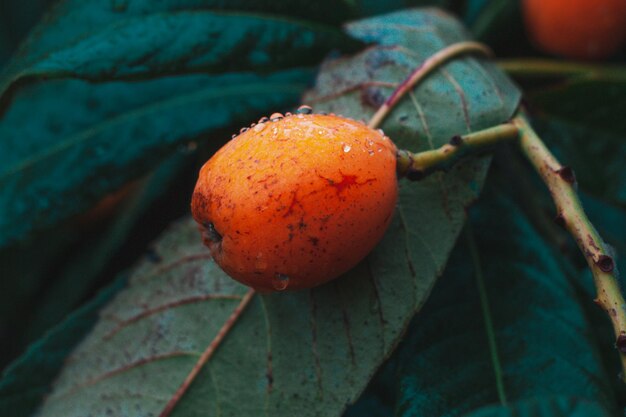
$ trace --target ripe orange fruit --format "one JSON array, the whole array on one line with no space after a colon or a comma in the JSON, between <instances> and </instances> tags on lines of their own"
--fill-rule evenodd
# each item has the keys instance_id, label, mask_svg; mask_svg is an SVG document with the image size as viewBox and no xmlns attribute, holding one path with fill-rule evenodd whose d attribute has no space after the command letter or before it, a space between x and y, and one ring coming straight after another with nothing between
<instances>
[{"instance_id":1,"label":"ripe orange fruit","mask_svg":"<svg viewBox=\"0 0 626 417\"><path fill-rule=\"evenodd\" d=\"M284 117L275 113L270 119L264 118L250 128L244 128L241 133L223 147L202 167L192 198L192 214L203 232L204 243L209 247L216 262L233 278L260 291L310 288L335 278L352 268L370 252L382 237L392 218L398 194L395 145L382 133L353 120L333 115L307 114L311 108L304 106L301 113Z\"/></svg>"},{"instance_id":2,"label":"ripe orange fruit","mask_svg":"<svg viewBox=\"0 0 626 417\"><path fill-rule=\"evenodd\" d=\"M524 0L523 5L526 27L533 41L544 51L569 58L580 59L600 59L608 57L620 49L626 43L626 0Z\"/></svg>"}]
</instances>

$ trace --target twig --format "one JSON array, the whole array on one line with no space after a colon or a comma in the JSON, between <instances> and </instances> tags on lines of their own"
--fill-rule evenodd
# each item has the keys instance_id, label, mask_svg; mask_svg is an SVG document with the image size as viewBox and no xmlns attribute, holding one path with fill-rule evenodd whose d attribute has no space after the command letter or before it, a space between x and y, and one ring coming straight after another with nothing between
<instances>
[{"instance_id":1,"label":"twig","mask_svg":"<svg viewBox=\"0 0 626 417\"><path fill-rule=\"evenodd\" d=\"M518 138L519 134L519 128L511 123L506 123L490 128L460 136L453 136L448 144L443 145L439 148L423 152L415 153L405 150L399 150L397 156L397 171L400 176L405 176L411 181L419 180L429 174L438 170L446 170L464 156L481 152L498 143L504 141Z\"/></svg>"},{"instance_id":2,"label":"twig","mask_svg":"<svg viewBox=\"0 0 626 417\"><path fill-rule=\"evenodd\" d=\"M564 226L574 238L585 257L593 275L597 292L596 303L606 311L611 319L616 337L616 346L619 351L622 364L622 380L626 383L626 304L620 290L617 277L618 273L613 259L607 250L606 245L585 214L576 192L576 180L573 170L566 166L561 165L547 148L531 127L524 116L520 115L512 121L520 130L520 146L522 150L544 181L549 189L557 210L557 222Z\"/></svg>"},{"instance_id":3,"label":"twig","mask_svg":"<svg viewBox=\"0 0 626 417\"><path fill-rule=\"evenodd\" d=\"M368 123L369 127L374 128L378 127L383 120L401 98L421 80L433 70L452 58L462 54L473 53L478 53L488 56L492 55L491 50L486 46L478 42L466 41L450 45L434 54L428 58L402 82L399 86L372 117Z\"/></svg>"},{"instance_id":4,"label":"twig","mask_svg":"<svg viewBox=\"0 0 626 417\"><path fill-rule=\"evenodd\" d=\"M523 152L542 178L550 191L557 209L557 219L572 235L583 253L592 272L598 295L595 301L608 313L613 325L622 364L622 379L626 383L626 305L617 280L618 273L613 259L606 249L606 245L586 216L575 189L576 183L573 170L560 164L535 133L523 115L519 114L510 122L462 136L453 136L449 143L437 149L416 153L400 149L397 154L397 171L400 176L405 176L410 180L418 180L437 170L446 170L464 156L478 153L499 142L518 139ZM377 127L403 96L430 72L448 60L463 53L478 52L490 55L489 49L478 42L461 42L447 47L431 56L404 81L398 87L373 116L368 125L373 128ZM534 67L526 68L525 74L539 74L594 77L598 75L598 67L573 63L561 64L555 61L535 61ZM514 74L521 70L517 61L500 62L500 67ZM613 68L602 72L602 76L625 78L624 68Z\"/></svg>"},{"instance_id":5,"label":"twig","mask_svg":"<svg viewBox=\"0 0 626 417\"><path fill-rule=\"evenodd\" d=\"M199 358L189 374L168 402L158 417L168 417L187 390L195 378L217 349L225 337L236 322L255 294L255 289L249 289L240 302L211 342Z\"/></svg>"}]
</instances>

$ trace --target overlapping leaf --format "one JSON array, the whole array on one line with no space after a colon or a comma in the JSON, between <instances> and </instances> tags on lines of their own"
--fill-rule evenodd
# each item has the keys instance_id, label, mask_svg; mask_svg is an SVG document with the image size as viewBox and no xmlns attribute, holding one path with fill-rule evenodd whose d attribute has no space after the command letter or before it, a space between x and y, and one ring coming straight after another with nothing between
<instances>
[{"instance_id":1,"label":"overlapping leaf","mask_svg":"<svg viewBox=\"0 0 626 417\"><path fill-rule=\"evenodd\" d=\"M399 208L385 239L365 261L341 279L310 291L257 295L173 412L178 416L213 414L240 416L293 416L337 415L358 396L377 367L390 353L416 309L420 307L441 270L463 224L467 205L476 197L484 177L487 160L475 160L418 184L402 184ZM156 248L160 262L146 260L133 271L128 288L107 306L92 333L72 355L41 410L41 416L104 415L108 413L134 415L158 414L186 376L241 298L246 289L228 278L211 262L191 220L183 220L158 241ZM314 92L308 96L315 106L358 118L367 117L376 107L372 101L391 92L379 83L399 83L421 61L448 43L464 39L465 34L458 22L441 12L412 10L350 24L349 33L365 41L382 43L355 56L326 64ZM513 114L520 96L516 89L486 61L468 57L446 65L412 93L392 115L383 127L396 142L416 150L441 145L451 136L503 122Z\"/></svg>"},{"instance_id":2,"label":"overlapping leaf","mask_svg":"<svg viewBox=\"0 0 626 417\"><path fill-rule=\"evenodd\" d=\"M480 252L480 266L485 284L497 352L490 350L476 277L477 267L467 243L461 241L451 257L449 267L425 307L413 323L407 341L397 353L395 389L397 393L396 416L502 416L517 415L556 416L585 415L615 415L613 392L595 341L593 328L586 315L571 280L576 275L559 260L562 256L547 244L508 195L509 184L492 186L477 208L478 215L473 227ZM502 392L509 406L500 406L492 355L498 355L501 369ZM591 303L591 298L582 302Z\"/></svg>"}]
</instances>

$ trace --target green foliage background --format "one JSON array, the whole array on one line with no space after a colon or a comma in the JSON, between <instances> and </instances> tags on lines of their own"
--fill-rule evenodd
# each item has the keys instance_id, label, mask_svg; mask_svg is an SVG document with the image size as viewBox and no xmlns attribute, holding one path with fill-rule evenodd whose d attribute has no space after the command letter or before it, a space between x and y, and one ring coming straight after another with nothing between
<instances>
[{"instance_id":1,"label":"green foliage background","mask_svg":"<svg viewBox=\"0 0 626 417\"><path fill-rule=\"evenodd\" d=\"M148 56L132 56L135 46L122 42L97 51L88 31L121 18L143 20L142 32L162 36L177 23L143 16L152 9L148 1L119 1L111 14L109 1L90 9L92 2L64 1L50 10L51 0L0 2L0 86L7 90L0 100L0 277L0 363L5 368L0 384L0 415L30 416L41 403L68 354L96 322L98 311L125 285L125 272L141 256L155 256L149 244L174 220L187 213L189 197L199 165L241 126L272 109L289 109L311 83L324 55L357 50L361 45L340 31L342 22L417 5L435 5L455 12L478 38L491 45L498 57L543 56L526 40L517 1L356 1L284 2L268 1L204 2L210 12L198 14L197 35L211 37L206 28L238 26L241 42L226 40L211 50L201 50L193 42L180 46L181 55L153 49ZM400 345L375 375L360 398L345 411L345 416L600 416L621 415L626 401L626 392L616 376L618 368L609 322L592 302L594 290L581 256L567 235L551 223L552 207L545 189L512 146L497 150L483 194L470 211L469 228L463 233L434 292L409 327ZM626 70L617 69L572 76L566 74L538 79L516 74L540 134L563 162L576 168L581 196L592 221L615 250L619 267L626 268L626 174L623 168L625 153ZM77 219L104 196L134 180L134 190L113 215L83 224ZM197 5L194 1L161 1L164 12ZM37 38L52 17L62 16L53 36ZM58 57L41 53L48 45L65 45L71 39L72 48L61 50ZM111 138L121 138L117 146L133 146L120 159ZM125 32L121 22L103 41ZM623 50L610 63L622 66L626 61ZM54 184L56 200L40 195ZM80 147L85 137L99 146ZM18 46L30 32L30 44ZM488 342L492 335L497 351Z\"/></svg>"}]
</instances>

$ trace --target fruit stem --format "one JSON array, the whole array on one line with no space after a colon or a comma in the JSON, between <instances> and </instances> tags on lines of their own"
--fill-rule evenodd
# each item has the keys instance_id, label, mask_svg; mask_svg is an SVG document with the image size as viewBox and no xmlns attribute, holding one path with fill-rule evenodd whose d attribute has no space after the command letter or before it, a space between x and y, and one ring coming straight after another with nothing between
<instances>
[{"instance_id":1,"label":"fruit stem","mask_svg":"<svg viewBox=\"0 0 626 417\"><path fill-rule=\"evenodd\" d=\"M472 41L464 41L449 45L436 53L429 57L402 82L385 102L381 106L369 121L368 126L372 128L377 128L399 100L420 81L435 69L452 58L463 54L472 53L479 53L490 57L492 53L488 47L481 43Z\"/></svg>"},{"instance_id":2,"label":"fruit stem","mask_svg":"<svg viewBox=\"0 0 626 417\"><path fill-rule=\"evenodd\" d=\"M397 154L397 170L399 176L405 176L410 180L418 180L431 173L440 170L447 170L460 159L469 154L474 154L488 149L494 145L505 140L517 139L519 136L519 128L511 123L505 123L496 126L461 136L455 136L451 138L449 143L435 149L417 153L414 153L407 150L399 150Z\"/></svg>"},{"instance_id":3,"label":"fruit stem","mask_svg":"<svg viewBox=\"0 0 626 417\"><path fill-rule=\"evenodd\" d=\"M594 78L605 80L626 80L626 67L620 66L597 65L571 61L529 58L530 59L512 59L498 60L497 63L499 67L510 75L519 78L526 77L530 78L551 77L571 77Z\"/></svg>"},{"instance_id":4,"label":"fruit stem","mask_svg":"<svg viewBox=\"0 0 626 417\"><path fill-rule=\"evenodd\" d=\"M607 246L586 216L576 192L576 181L573 171L568 167L561 165L534 131L522 113L513 119L513 124L519 128L521 149L546 184L551 194L557 210L557 221L565 227L574 238L586 259L593 276L597 292L597 297L594 301L607 312L612 322L616 338L616 346L620 353L622 368L621 378L626 383L626 303L621 293L617 278L618 272L613 259L607 250Z\"/></svg>"}]
</instances>

